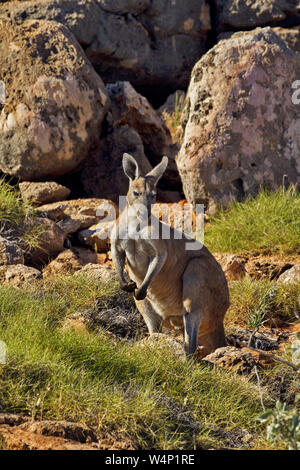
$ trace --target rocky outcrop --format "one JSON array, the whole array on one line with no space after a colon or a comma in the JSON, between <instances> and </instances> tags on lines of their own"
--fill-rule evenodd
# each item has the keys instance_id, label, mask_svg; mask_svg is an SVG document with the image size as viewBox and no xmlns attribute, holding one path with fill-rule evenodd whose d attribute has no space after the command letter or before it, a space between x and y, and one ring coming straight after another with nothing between
<instances>
[{"instance_id":1,"label":"rocky outcrop","mask_svg":"<svg viewBox=\"0 0 300 470\"><path fill-rule=\"evenodd\" d=\"M236 255L232 254L222 254L214 253L214 256L221 266L224 272L226 278L228 282L236 280L244 277L248 274L245 268L245 261L240 257Z\"/></svg>"},{"instance_id":2,"label":"rocky outcrop","mask_svg":"<svg viewBox=\"0 0 300 470\"><path fill-rule=\"evenodd\" d=\"M214 364L222 368L229 369L234 371L239 374L247 375L253 372L254 367L258 364L257 360L251 353L244 349L239 349L232 346L225 346L227 347L218 348L212 353L204 357L204 361Z\"/></svg>"},{"instance_id":3,"label":"rocky outcrop","mask_svg":"<svg viewBox=\"0 0 300 470\"><path fill-rule=\"evenodd\" d=\"M10 240L0 235L0 266L5 266L15 264L24 264L24 252L22 248L18 244L15 240Z\"/></svg>"},{"instance_id":4,"label":"rocky outcrop","mask_svg":"<svg viewBox=\"0 0 300 470\"><path fill-rule=\"evenodd\" d=\"M180 111L183 106L183 105L185 98L185 92L182 90L177 90L177 91L169 95L167 99L164 104L160 106L157 110L158 114L163 117L164 114L171 115L175 113Z\"/></svg>"},{"instance_id":5,"label":"rocky outcrop","mask_svg":"<svg viewBox=\"0 0 300 470\"><path fill-rule=\"evenodd\" d=\"M211 26L209 6L205 0L187 0L183 3L178 1L144 0L124 0L116 2L109 0L39 0L35 1L9 2L0 8L0 16L5 18L10 17L17 23L22 23L24 18L54 20L62 23L68 27L84 47L86 54L104 81L129 80L134 84L155 91L156 86L160 86L160 91L181 88L187 86L192 67L205 51L206 39Z\"/></svg>"},{"instance_id":6,"label":"rocky outcrop","mask_svg":"<svg viewBox=\"0 0 300 470\"><path fill-rule=\"evenodd\" d=\"M135 158L143 172L146 173L151 170L151 166L145 155L143 143L137 131L127 125L123 125L119 127L113 127L107 137L103 139L101 148L92 155L89 159L85 161L81 173L81 182L86 193L90 197L105 197L119 204L119 195L125 195L128 190L128 179L125 175L122 166L122 157L123 153L129 153Z\"/></svg>"},{"instance_id":7,"label":"rocky outcrop","mask_svg":"<svg viewBox=\"0 0 300 470\"><path fill-rule=\"evenodd\" d=\"M112 113L110 120L110 124L107 134L102 140L101 145L85 163L81 172L81 181L87 194L94 197L107 197L115 202L119 201L119 195L126 195L128 188L128 179L124 174L122 166L122 159L123 153L130 153L136 159L143 174L149 172L161 159L163 155L169 156L169 164L162 180L164 185L171 189L175 189L181 186L180 180L175 162L175 157L178 147L172 143L170 132L158 114L149 103L147 99L138 93L129 82L119 82L107 85L108 93L111 101Z\"/></svg>"},{"instance_id":8,"label":"rocky outcrop","mask_svg":"<svg viewBox=\"0 0 300 470\"><path fill-rule=\"evenodd\" d=\"M16 265L8 266L5 275L5 279L6 283L13 285L15 287L20 288L32 285L32 283L39 279L42 279L42 275L40 271L32 267L26 266L22 264L18 264Z\"/></svg>"},{"instance_id":9,"label":"rocky outcrop","mask_svg":"<svg viewBox=\"0 0 300 470\"><path fill-rule=\"evenodd\" d=\"M48 218L36 217L35 221L36 225L40 227L40 233L37 240L37 246L31 249L29 253L26 254L26 261L36 267L41 267L52 258L58 255L64 248L64 243L66 236L64 232L59 228L57 224Z\"/></svg>"},{"instance_id":10,"label":"rocky outcrop","mask_svg":"<svg viewBox=\"0 0 300 470\"><path fill-rule=\"evenodd\" d=\"M106 265L102 265L90 263L85 265L82 269L76 271L75 276L79 276L83 274L84 276L95 280L99 280L99 282L111 282L116 280L115 272L113 268L110 266Z\"/></svg>"},{"instance_id":11,"label":"rocky outcrop","mask_svg":"<svg viewBox=\"0 0 300 470\"><path fill-rule=\"evenodd\" d=\"M62 201L66 199L70 194L71 191L67 188L55 182L52 181L48 182L22 182L19 184L19 188L22 197L24 201L28 201L32 205L37 206L53 202Z\"/></svg>"},{"instance_id":12,"label":"rocky outcrop","mask_svg":"<svg viewBox=\"0 0 300 470\"><path fill-rule=\"evenodd\" d=\"M274 32L280 36L292 50L293 50L300 53L300 26L297 26L293 28L286 28L278 27L272 28Z\"/></svg>"},{"instance_id":13,"label":"rocky outcrop","mask_svg":"<svg viewBox=\"0 0 300 470\"><path fill-rule=\"evenodd\" d=\"M136 92L129 82L119 82L107 85L108 94L111 100L112 112L115 127L122 125L127 125L136 130L141 138L143 143L145 153L152 164L160 162L162 155L167 154L170 158L172 155L172 143L170 133L168 129L157 113L152 107L146 98Z\"/></svg>"},{"instance_id":14,"label":"rocky outcrop","mask_svg":"<svg viewBox=\"0 0 300 470\"><path fill-rule=\"evenodd\" d=\"M47 204L39 207L38 212L42 215L58 223L58 226L66 233L73 233L80 229L88 228L105 218L105 220L115 220L119 213L118 206L111 201L105 199L95 198L90 198L82 199L78 199L70 200Z\"/></svg>"},{"instance_id":15,"label":"rocky outcrop","mask_svg":"<svg viewBox=\"0 0 300 470\"><path fill-rule=\"evenodd\" d=\"M216 17L217 30L226 30L250 29L259 26L269 25L286 22L286 26L293 21L300 19L300 7L299 2L292 0L256 0L255 2L242 0L214 0Z\"/></svg>"},{"instance_id":16,"label":"rocky outcrop","mask_svg":"<svg viewBox=\"0 0 300 470\"><path fill-rule=\"evenodd\" d=\"M90 263L96 264L102 262L102 256L86 248L78 247L74 247L71 249L65 250L60 253L56 258L47 265L43 271L44 278L51 275L64 274L69 274L78 271L86 265Z\"/></svg>"},{"instance_id":17,"label":"rocky outcrop","mask_svg":"<svg viewBox=\"0 0 300 470\"><path fill-rule=\"evenodd\" d=\"M105 88L101 79L93 69L73 35L66 27L58 23L46 21L26 21L19 25L7 21L0 24L0 78L6 85L6 102L0 114L0 170L10 175L16 176L24 180L33 180L62 175L73 169L88 156L90 148L97 146L102 123L107 112L109 102Z\"/></svg>"},{"instance_id":18,"label":"rocky outcrop","mask_svg":"<svg viewBox=\"0 0 300 470\"><path fill-rule=\"evenodd\" d=\"M90 226L89 228L82 230L78 232L78 238L80 242L84 245L90 246L96 250L94 251L105 253L110 249L110 242L111 232L114 225L114 221L107 221L105 222L99 222L98 224Z\"/></svg>"},{"instance_id":19,"label":"rocky outcrop","mask_svg":"<svg viewBox=\"0 0 300 470\"><path fill-rule=\"evenodd\" d=\"M273 190L282 184L283 175L287 175L288 180L295 183L300 182L300 142L299 138L300 108L292 103L293 83L300 75L300 55L292 51L271 28L259 28L253 31L237 33L229 39L221 41L204 56L194 67L182 117L182 122L185 129L183 145L177 158L177 162L187 200L193 204L204 203L210 212L214 212L217 205L226 204L233 198L241 201L248 194L255 195L262 185Z\"/></svg>"},{"instance_id":20,"label":"rocky outcrop","mask_svg":"<svg viewBox=\"0 0 300 470\"><path fill-rule=\"evenodd\" d=\"M282 27L272 27L272 30L285 41L286 45L296 52L300 52L300 26L297 26L293 27L286 28ZM237 33L232 31L226 31L228 32L223 32L218 35L217 37L217 41L220 41L224 39L228 39Z\"/></svg>"}]
</instances>

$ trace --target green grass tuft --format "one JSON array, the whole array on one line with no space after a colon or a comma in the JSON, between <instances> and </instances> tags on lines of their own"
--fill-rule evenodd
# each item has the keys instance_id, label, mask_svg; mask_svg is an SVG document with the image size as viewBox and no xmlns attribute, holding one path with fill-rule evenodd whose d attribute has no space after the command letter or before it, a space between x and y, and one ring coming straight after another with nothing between
<instances>
[{"instance_id":1,"label":"green grass tuft","mask_svg":"<svg viewBox=\"0 0 300 470\"><path fill-rule=\"evenodd\" d=\"M273 192L262 189L256 198L249 197L242 203L233 202L226 208L220 210L207 226L205 236L205 243L211 251L216 252L251 253L270 253L283 254L300 253L300 194L293 186L284 192L281 188Z\"/></svg>"},{"instance_id":2,"label":"green grass tuft","mask_svg":"<svg viewBox=\"0 0 300 470\"><path fill-rule=\"evenodd\" d=\"M0 178L0 222L2 226L6 224L10 226L16 227L27 217L33 215L33 209L28 203L23 201L20 193L12 186L3 179L5 178Z\"/></svg>"},{"instance_id":3,"label":"green grass tuft","mask_svg":"<svg viewBox=\"0 0 300 470\"><path fill-rule=\"evenodd\" d=\"M7 232L22 239L29 249L38 247L40 235L42 234L43 230L42 226L36 223L34 219L35 209L27 202L23 200L20 193L17 189L6 182L4 178L0 178L0 233L4 233Z\"/></svg>"},{"instance_id":4,"label":"green grass tuft","mask_svg":"<svg viewBox=\"0 0 300 470\"><path fill-rule=\"evenodd\" d=\"M270 326L292 323L297 321L300 315L300 282L293 284L285 284L274 281L266 280L257 280L247 277L230 283L230 300L231 304L225 318L228 326L230 323L243 324L253 329L255 328L255 321L262 317L264 321Z\"/></svg>"}]
</instances>

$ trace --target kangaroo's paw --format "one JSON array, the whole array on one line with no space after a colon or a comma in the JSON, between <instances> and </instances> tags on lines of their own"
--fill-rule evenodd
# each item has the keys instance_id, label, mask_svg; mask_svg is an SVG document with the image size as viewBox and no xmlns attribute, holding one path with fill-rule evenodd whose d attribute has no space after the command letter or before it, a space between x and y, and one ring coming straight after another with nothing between
<instances>
[{"instance_id":1,"label":"kangaroo's paw","mask_svg":"<svg viewBox=\"0 0 300 470\"><path fill-rule=\"evenodd\" d=\"M147 294L147 290L145 289L136 289L134 293L134 295L137 300L141 300L145 299Z\"/></svg>"},{"instance_id":2,"label":"kangaroo's paw","mask_svg":"<svg viewBox=\"0 0 300 470\"><path fill-rule=\"evenodd\" d=\"M120 285L120 286L122 290L130 293L135 291L137 288L137 286L135 282L131 280L126 284L124 284Z\"/></svg>"}]
</instances>

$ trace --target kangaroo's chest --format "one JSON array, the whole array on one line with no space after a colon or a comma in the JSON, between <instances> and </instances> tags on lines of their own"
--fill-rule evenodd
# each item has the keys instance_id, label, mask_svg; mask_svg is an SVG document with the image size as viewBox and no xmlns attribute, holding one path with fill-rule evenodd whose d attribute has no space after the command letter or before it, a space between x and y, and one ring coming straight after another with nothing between
<instances>
[{"instance_id":1,"label":"kangaroo's chest","mask_svg":"<svg viewBox=\"0 0 300 470\"><path fill-rule=\"evenodd\" d=\"M125 249L126 257L128 266L130 270L133 274L139 278L144 278L147 272L150 260L155 254L155 252L152 246L144 240L126 240Z\"/></svg>"}]
</instances>

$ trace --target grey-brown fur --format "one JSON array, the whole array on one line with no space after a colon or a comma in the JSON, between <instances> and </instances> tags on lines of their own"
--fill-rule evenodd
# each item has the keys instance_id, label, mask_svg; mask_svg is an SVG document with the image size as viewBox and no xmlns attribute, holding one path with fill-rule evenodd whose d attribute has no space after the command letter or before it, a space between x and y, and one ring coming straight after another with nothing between
<instances>
[{"instance_id":1,"label":"grey-brown fur","mask_svg":"<svg viewBox=\"0 0 300 470\"><path fill-rule=\"evenodd\" d=\"M162 321L166 320L173 325L184 324L184 332L185 350L188 357L193 357L199 342L207 354L225 345L225 338L223 324L224 317L229 304L229 298L227 282L220 266L213 256L205 246L195 250L186 250L186 243L192 239L182 234L181 240L174 237L176 230L171 227L170 234L170 239L163 239L160 235L158 239L151 238L140 239L130 235L125 239L121 239L125 232L127 219L129 228L136 224L138 219L143 219L143 215L138 211L138 204L142 204L148 208L155 202L156 185L166 168L168 161L167 157L163 157L161 163L145 176L141 176L137 163L130 155L124 153L123 162L123 168L130 181L126 207L119 219L112 234L112 257L118 275L121 288L128 292L134 292L136 304L146 323L150 334L161 331ZM159 225L161 235L162 223L152 216L152 218L147 218L147 228L152 230L154 220ZM125 258L127 262L130 280L126 279L124 272Z\"/></svg>"}]
</instances>

